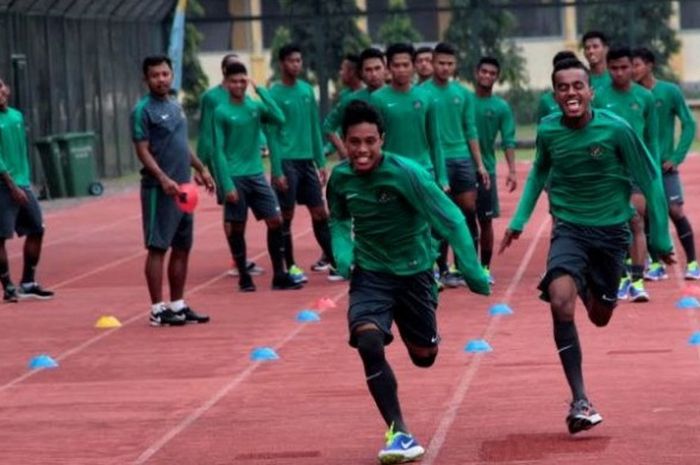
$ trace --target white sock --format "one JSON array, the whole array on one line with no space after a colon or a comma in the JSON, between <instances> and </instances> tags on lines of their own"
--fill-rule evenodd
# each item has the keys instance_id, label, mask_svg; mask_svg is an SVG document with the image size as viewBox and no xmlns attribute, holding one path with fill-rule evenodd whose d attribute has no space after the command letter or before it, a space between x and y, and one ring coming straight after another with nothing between
<instances>
[{"instance_id":1,"label":"white sock","mask_svg":"<svg viewBox=\"0 0 700 465\"><path fill-rule=\"evenodd\" d=\"M151 311L153 314L157 314L161 312L165 309L165 303L161 301L161 302L156 303L151 306Z\"/></svg>"},{"instance_id":2,"label":"white sock","mask_svg":"<svg viewBox=\"0 0 700 465\"><path fill-rule=\"evenodd\" d=\"M174 301L170 303L169 308L174 312L179 312L183 310L186 306L184 299L179 299L181 300Z\"/></svg>"}]
</instances>

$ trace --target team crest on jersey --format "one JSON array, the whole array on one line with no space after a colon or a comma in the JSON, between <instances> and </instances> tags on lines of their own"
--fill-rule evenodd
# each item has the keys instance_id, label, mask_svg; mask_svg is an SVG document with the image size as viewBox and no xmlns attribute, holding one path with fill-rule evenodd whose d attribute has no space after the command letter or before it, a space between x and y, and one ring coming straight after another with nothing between
<instances>
[{"instance_id":1,"label":"team crest on jersey","mask_svg":"<svg viewBox=\"0 0 700 465\"><path fill-rule=\"evenodd\" d=\"M414 101L413 105L414 109L418 110L419 109L422 107L422 102L418 100L416 101Z\"/></svg>"},{"instance_id":2,"label":"team crest on jersey","mask_svg":"<svg viewBox=\"0 0 700 465\"><path fill-rule=\"evenodd\" d=\"M257 118L258 116L258 112L257 110L253 110L252 112L251 110L251 117L253 118Z\"/></svg>"},{"instance_id":3,"label":"team crest on jersey","mask_svg":"<svg viewBox=\"0 0 700 465\"><path fill-rule=\"evenodd\" d=\"M635 111L638 111L640 108L639 104L638 104L635 102L634 102L630 104L630 108Z\"/></svg>"},{"instance_id":4,"label":"team crest on jersey","mask_svg":"<svg viewBox=\"0 0 700 465\"><path fill-rule=\"evenodd\" d=\"M659 108L663 106L663 101L659 99L660 100L656 100L655 104L657 108Z\"/></svg>"},{"instance_id":5,"label":"team crest on jersey","mask_svg":"<svg viewBox=\"0 0 700 465\"><path fill-rule=\"evenodd\" d=\"M489 118L492 118L495 114L493 110L489 109L488 108L485 112L485 116Z\"/></svg>"},{"instance_id":6,"label":"team crest on jersey","mask_svg":"<svg viewBox=\"0 0 700 465\"><path fill-rule=\"evenodd\" d=\"M593 145L595 146L590 147L589 153L591 157L592 158L596 160L601 158L603 152L603 148L602 147L598 145Z\"/></svg>"},{"instance_id":7,"label":"team crest on jersey","mask_svg":"<svg viewBox=\"0 0 700 465\"><path fill-rule=\"evenodd\" d=\"M396 199L397 198L395 194L389 191L383 190L381 190L377 192L377 202L381 204L385 204Z\"/></svg>"},{"instance_id":8,"label":"team crest on jersey","mask_svg":"<svg viewBox=\"0 0 700 465\"><path fill-rule=\"evenodd\" d=\"M453 102L455 105L459 105L461 102L460 98L458 97L454 97Z\"/></svg>"}]
</instances>

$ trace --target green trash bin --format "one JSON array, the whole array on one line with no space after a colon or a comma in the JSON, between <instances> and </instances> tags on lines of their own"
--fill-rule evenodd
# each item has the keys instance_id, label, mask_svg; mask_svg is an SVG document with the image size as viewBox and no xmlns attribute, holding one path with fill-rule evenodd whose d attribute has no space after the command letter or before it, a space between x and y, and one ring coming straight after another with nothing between
<instances>
[{"instance_id":1,"label":"green trash bin","mask_svg":"<svg viewBox=\"0 0 700 465\"><path fill-rule=\"evenodd\" d=\"M48 192L48 198L61 198L66 197L67 193L66 185L63 170L63 162L61 159L62 155L56 140L55 136L48 136L34 142L40 155L41 164L43 169L45 186Z\"/></svg>"},{"instance_id":2,"label":"green trash bin","mask_svg":"<svg viewBox=\"0 0 700 465\"><path fill-rule=\"evenodd\" d=\"M97 179L94 151L95 141L95 134L90 132L84 133L68 133L57 135L56 140L60 149L67 194L70 198L90 195L97 196L103 193L103 186Z\"/></svg>"}]
</instances>

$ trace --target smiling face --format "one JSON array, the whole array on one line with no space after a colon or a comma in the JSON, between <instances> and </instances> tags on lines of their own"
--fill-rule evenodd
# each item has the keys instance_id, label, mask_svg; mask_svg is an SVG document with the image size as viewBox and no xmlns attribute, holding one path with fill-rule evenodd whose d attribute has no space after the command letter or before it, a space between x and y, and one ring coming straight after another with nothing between
<instances>
[{"instance_id":1,"label":"smiling face","mask_svg":"<svg viewBox=\"0 0 700 465\"><path fill-rule=\"evenodd\" d=\"M562 111L565 117L571 120L576 120L586 116L589 112L590 102L594 96L589 81L589 77L585 70L578 68L568 68L556 72L554 79L554 96Z\"/></svg>"},{"instance_id":2,"label":"smiling face","mask_svg":"<svg viewBox=\"0 0 700 465\"><path fill-rule=\"evenodd\" d=\"M246 73L237 73L228 75L225 80L225 85L228 90L230 94L235 100L239 101L243 99L245 95L248 84L248 79Z\"/></svg>"},{"instance_id":3,"label":"smiling face","mask_svg":"<svg viewBox=\"0 0 700 465\"><path fill-rule=\"evenodd\" d=\"M492 89L499 76L499 68L492 64L486 63L482 63L479 67L476 72L477 85L485 89L490 90Z\"/></svg>"},{"instance_id":4,"label":"smiling face","mask_svg":"<svg viewBox=\"0 0 700 465\"><path fill-rule=\"evenodd\" d=\"M344 142L348 154L348 158L355 172L359 174L366 174L371 172L377 167L380 162L382 157L381 150L383 143L383 138L378 129L377 125L367 122L363 122L348 127L345 135Z\"/></svg>"}]
</instances>

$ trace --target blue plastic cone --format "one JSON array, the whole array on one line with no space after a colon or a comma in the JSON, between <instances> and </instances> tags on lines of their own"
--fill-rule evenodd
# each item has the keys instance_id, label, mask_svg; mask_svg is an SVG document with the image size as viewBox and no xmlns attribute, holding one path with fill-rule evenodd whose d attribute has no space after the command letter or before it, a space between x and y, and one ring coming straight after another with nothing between
<instances>
[{"instance_id":1,"label":"blue plastic cone","mask_svg":"<svg viewBox=\"0 0 700 465\"><path fill-rule=\"evenodd\" d=\"M689 339L688 343L691 345L700 345L700 331L695 331L691 336Z\"/></svg>"},{"instance_id":2,"label":"blue plastic cone","mask_svg":"<svg viewBox=\"0 0 700 465\"><path fill-rule=\"evenodd\" d=\"M311 310L302 310L297 314L296 319L299 323L306 323L319 322L320 318L319 314L315 311Z\"/></svg>"},{"instance_id":3,"label":"blue plastic cone","mask_svg":"<svg viewBox=\"0 0 700 465\"><path fill-rule=\"evenodd\" d=\"M279 357L275 350L269 347L259 347L253 349L251 353L250 357L252 361L269 361L278 360Z\"/></svg>"},{"instance_id":4,"label":"blue plastic cone","mask_svg":"<svg viewBox=\"0 0 700 465\"><path fill-rule=\"evenodd\" d=\"M700 302L697 298L689 296L682 297L677 303L676 306L679 309L695 309L700 308Z\"/></svg>"},{"instance_id":5,"label":"blue plastic cone","mask_svg":"<svg viewBox=\"0 0 700 465\"><path fill-rule=\"evenodd\" d=\"M471 353L489 352L493 351L493 349L488 342L482 339L476 339L468 341L465 347L464 351Z\"/></svg>"},{"instance_id":6,"label":"blue plastic cone","mask_svg":"<svg viewBox=\"0 0 700 465\"><path fill-rule=\"evenodd\" d=\"M42 354L32 358L29 363L29 369L55 368L59 366L57 361L50 356L46 354Z\"/></svg>"},{"instance_id":7,"label":"blue plastic cone","mask_svg":"<svg viewBox=\"0 0 700 465\"><path fill-rule=\"evenodd\" d=\"M493 316L510 315L514 314L512 308L506 304L496 304L492 306L491 306L489 310L489 314Z\"/></svg>"}]
</instances>

